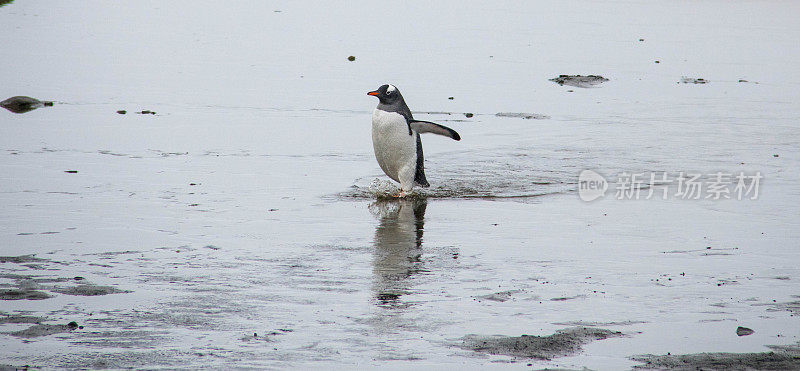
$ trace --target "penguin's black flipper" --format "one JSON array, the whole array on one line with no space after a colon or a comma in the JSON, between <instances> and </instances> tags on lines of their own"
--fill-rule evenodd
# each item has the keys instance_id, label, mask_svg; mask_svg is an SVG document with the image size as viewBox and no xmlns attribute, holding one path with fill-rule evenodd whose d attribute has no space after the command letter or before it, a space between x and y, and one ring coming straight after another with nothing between
<instances>
[{"instance_id":1,"label":"penguin's black flipper","mask_svg":"<svg viewBox=\"0 0 800 371\"><path fill-rule=\"evenodd\" d=\"M426 179L424 168L424 158L421 139L419 134L415 134L416 138L417 160L416 162L415 183L421 187L429 187L430 185Z\"/></svg>"},{"instance_id":2,"label":"penguin's black flipper","mask_svg":"<svg viewBox=\"0 0 800 371\"><path fill-rule=\"evenodd\" d=\"M431 133L449 137L457 141L461 139L460 135L454 130L450 128L432 122L416 120L411 120L409 124L411 128L419 133Z\"/></svg>"}]
</instances>

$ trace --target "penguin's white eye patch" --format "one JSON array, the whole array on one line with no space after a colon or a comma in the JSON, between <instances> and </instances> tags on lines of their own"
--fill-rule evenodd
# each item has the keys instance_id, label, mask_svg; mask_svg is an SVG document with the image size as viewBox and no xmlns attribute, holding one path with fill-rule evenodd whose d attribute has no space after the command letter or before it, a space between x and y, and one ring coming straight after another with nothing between
<instances>
[{"instance_id":1,"label":"penguin's white eye patch","mask_svg":"<svg viewBox=\"0 0 800 371\"><path fill-rule=\"evenodd\" d=\"M388 85L387 92L387 94L389 94L393 93L396 89L393 85Z\"/></svg>"}]
</instances>

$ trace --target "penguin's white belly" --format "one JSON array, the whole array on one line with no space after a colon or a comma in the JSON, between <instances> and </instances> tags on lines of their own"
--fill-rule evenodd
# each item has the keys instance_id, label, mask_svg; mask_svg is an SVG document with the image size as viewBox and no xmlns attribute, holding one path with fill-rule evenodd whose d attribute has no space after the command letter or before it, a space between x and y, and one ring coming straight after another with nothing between
<instances>
[{"instance_id":1,"label":"penguin's white belly","mask_svg":"<svg viewBox=\"0 0 800 371\"><path fill-rule=\"evenodd\" d=\"M397 113L374 109L372 123L372 133L373 145L376 158L381 168L389 177L403 185L413 186L413 182L417 158L415 133L409 134L409 128L404 117Z\"/></svg>"}]
</instances>

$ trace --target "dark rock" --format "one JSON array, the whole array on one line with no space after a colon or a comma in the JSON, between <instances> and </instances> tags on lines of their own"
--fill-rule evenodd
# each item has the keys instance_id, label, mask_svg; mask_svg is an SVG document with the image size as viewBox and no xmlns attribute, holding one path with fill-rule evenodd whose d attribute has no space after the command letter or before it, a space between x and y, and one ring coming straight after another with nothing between
<instances>
[{"instance_id":1,"label":"dark rock","mask_svg":"<svg viewBox=\"0 0 800 371\"><path fill-rule=\"evenodd\" d=\"M753 334L755 331L749 328L739 326L738 328L737 326L736 332L737 336L747 336Z\"/></svg>"},{"instance_id":2,"label":"dark rock","mask_svg":"<svg viewBox=\"0 0 800 371\"><path fill-rule=\"evenodd\" d=\"M396 293L378 293L377 297L379 301L384 302L395 301L399 299L401 295Z\"/></svg>"},{"instance_id":3,"label":"dark rock","mask_svg":"<svg viewBox=\"0 0 800 371\"><path fill-rule=\"evenodd\" d=\"M356 60L356 57L351 55L352 56L350 56L347 58L349 62L350 60L351 62Z\"/></svg>"},{"instance_id":4,"label":"dark rock","mask_svg":"<svg viewBox=\"0 0 800 371\"><path fill-rule=\"evenodd\" d=\"M17 113L25 113L36 109L41 107L48 106L53 106L53 102L45 101L41 101L37 99L25 96L15 96L0 102L0 106L12 112Z\"/></svg>"},{"instance_id":5,"label":"dark rock","mask_svg":"<svg viewBox=\"0 0 800 371\"><path fill-rule=\"evenodd\" d=\"M454 100L454 98L455 97L451 96L447 98L450 100Z\"/></svg>"},{"instance_id":6,"label":"dark rock","mask_svg":"<svg viewBox=\"0 0 800 371\"><path fill-rule=\"evenodd\" d=\"M127 111L125 110L117 110L119 111L115 111L119 114L123 114L123 115L127 113Z\"/></svg>"},{"instance_id":7,"label":"dark rock","mask_svg":"<svg viewBox=\"0 0 800 371\"><path fill-rule=\"evenodd\" d=\"M466 116L464 117L471 118L475 115L472 113L465 113L464 115Z\"/></svg>"},{"instance_id":8,"label":"dark rock","mask_svg":"<svg viewBox=\"0 0 800 371\"><path fill-rule=\"evenodd\" d=\"M707 84L709 81L702 78L698 78L682 77L680 81L680 83L689 84Z\"/></svg>"},{"instance_id":9,"label":"dark rock","mask_svg":"<svg viewBox=\"0 0 800 371\"><path fill-rule=\"evenodd\" d=\"M67 173L71 173L74 174L79 172L76 170L67 170L63 172Z\"/></svg>"},{"instance_id":10,"label":"dark rock","mask_svg":"<svg viewBox=\"0 0 800 371\"><path fill-rule=\"evenodd\" d=\"M557 77L548 80L555 82L560 85L566 85L584 88L588 88L597 85L610 80L598 75L588 75L584 76L580 75L560 75Z\"/></svg>"}]
</instances>

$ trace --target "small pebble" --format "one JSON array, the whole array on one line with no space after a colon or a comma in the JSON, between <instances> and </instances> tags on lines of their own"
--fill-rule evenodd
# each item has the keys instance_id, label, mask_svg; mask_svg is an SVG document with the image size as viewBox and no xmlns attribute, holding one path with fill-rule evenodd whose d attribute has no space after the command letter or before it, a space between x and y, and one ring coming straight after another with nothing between
<instances>
[{"instance_id":1,"label":"small pebble","mask_svg":"<svg viewBox=\"0 0 800 371\"><path fill-rule=\"evenodd\" d=\"M472 113L465 113L464 115L466 116L464 117L471 118L475 115Z\"/></svg>"},{"instance_id":2,"label":"small pebble","mask_svg":"<svg viewBox=\"0 0 800 371\"><path fill-rule=\"evenodd\" d=\"M780 156L777 154L773 154L773 157L777 157L776 158Z\"/></svg>"},{"instance_id":3,"label":"small pebble","mask_svg":"<svg viewBox=\"0 0 800 371\"><path fill-rule=\"evenodd\" d=\"M349 62L350 60L351 62L356 60L356 57L351 55L352 56L350 56L347 58Z\"/></svg>"},{"instance_id":4,"label":"small pebble","mask_svg":"<svg viewBox=\"0 0 800 371\"><path fill-rule=\"evenodd\" d=\"M661 61L657 60L653 63L659 64L660 62Z\"/></svg>"},{"instance_id":5,"label":"small pebble","mask_svg":"<svg viewBox=\"0 0 800 371\"><path fill-rule=\"evenodd\" d=\"M74 174L79 172L76 170L67 170L63 172L67 173L71 173Z\"/></svg>"},{"instance_id":6,"label":"small pebble","mask_svg":"<svg viewBox=\"0 0 800 371\"><path fill-rule=\"evenodd\" d=\"M117 110L119 111L115 111L119 114L123 114L123 115L127 113L127 111L125 110Z\"/></svg>"},{"instance_id":7,"label":"small pebble","mask_svg":"<svg viewBox=\"0 0 800 371\"><path fill-rule=\"evenodd\" d=\"M642 38L640 38L639 41L642 42L645 40Z\"/></svg>"},{"instance_id":8,"label":"small pebble","mask_svg":"<svg viewBox=\"0 0 800 371\"><path fill-rule=\"evenodd\" d=\"M452 97L448 97L449 100L454 100L454 97L450 96Z\"/></svg>"}]
</instances>

